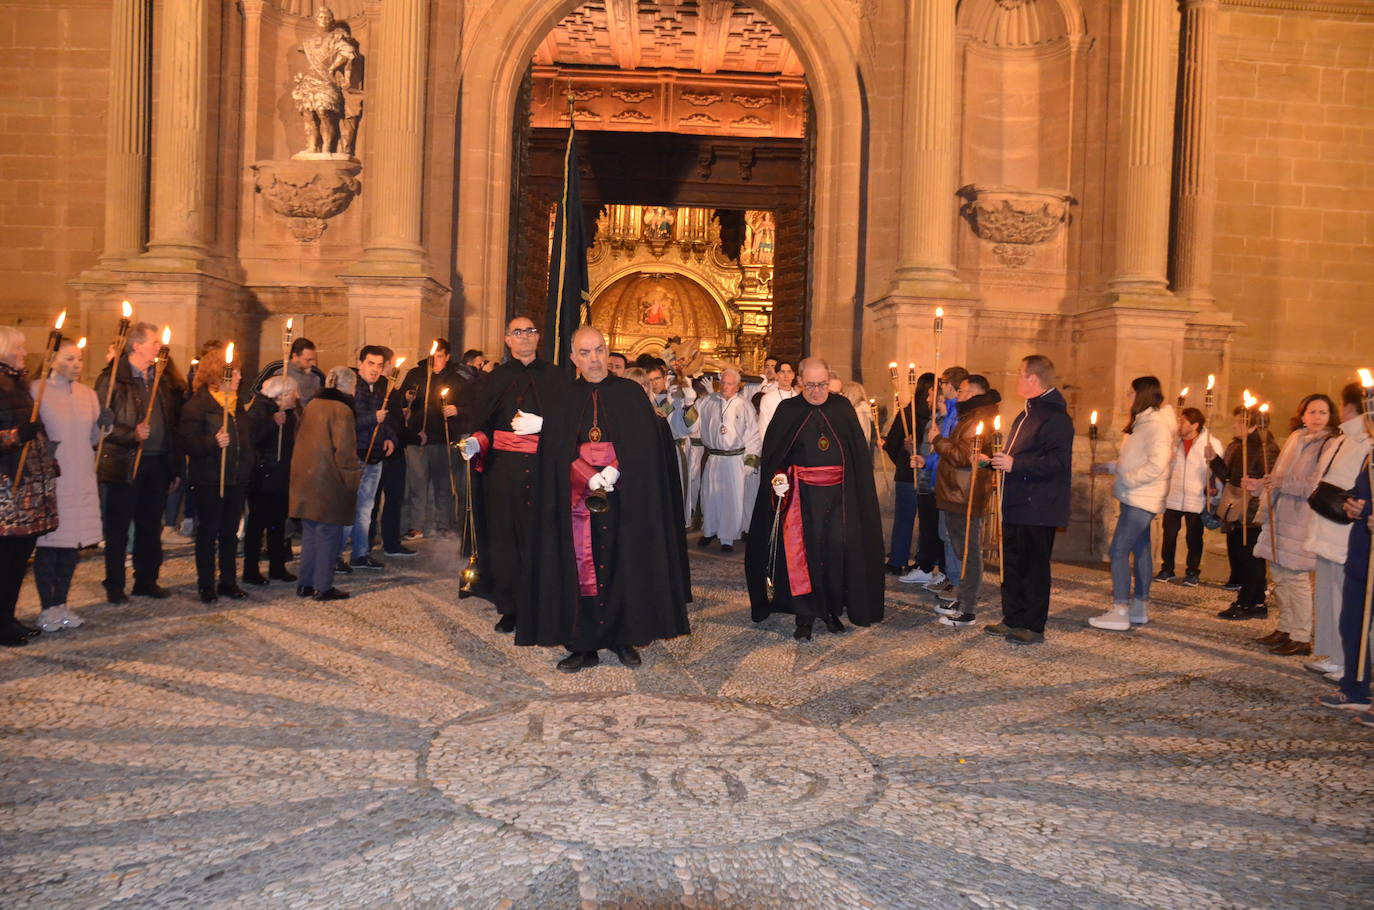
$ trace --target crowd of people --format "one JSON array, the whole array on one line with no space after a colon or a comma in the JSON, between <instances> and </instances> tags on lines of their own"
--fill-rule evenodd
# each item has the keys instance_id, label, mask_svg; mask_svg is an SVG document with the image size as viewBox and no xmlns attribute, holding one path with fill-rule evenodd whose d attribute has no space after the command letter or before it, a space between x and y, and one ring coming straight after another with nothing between
<instances>
[{"instance_id":1,"label":"crowd of people","mask_svg":"<svg viewBox=\"0 0 1374 910\"><path fill-rule=\"evenodd\" d=\"M763 377L746 377L733 367L693 376L673 357L615 355L598 329L583 326L573 337L570 370L539 358L539 329L520 316L506 326L507 357L498 365L470 350L456 363L444 338L404 375L392 350L366 344L354 365L321 372L311 341L296 338L285 361L269 364L246 390L225 346L208 341L184 380L150 324L132 325L124 351L107 362L93 389L81 384L84 350L63 339L42 382L27 380L23 333L0 327L0 642L12 646L83 623L66 602L79 551L104 541L104 590L110 604L171 595L159 582L168 495L177 494L194 526L197 589L201 601L247 597L243 587L295 582L297 595L325 602L349 596L334 584L338 572L385 571L385 558L415 555L407 544L430 535L461 538L463 591L488 597L517 645L564 646L566 673L596 665L603 649L636 667L641 645L688 632L686 605L692 598L685 535L699 526L698 544L729 554L741 540L753 619L791 613L797 640L811 639L818 621L834 635L884 618L884 571L931 591L941 624L970 627L990 598L984 580L984 541L997 541L1001 615L982 629L1019 645L1044 642L1056 532L1069 524L1074 429L1050 359L1035 354L1020 361L1015 392L1026 404L1000 433L1002 395L986 377L957 366L923 375L882 434L861 386L844 383L823 360L767 358ZM1305 397L1280 448L1263 411L1237 407L1225 446L1198 409L1167 404L1159 379L1142 375L1125 390L1126 423L1117 457L1090 470L1112 476L1119 512L1110 546L1112 603L1090 626L1121 633L1149 622L1152 584L1200 585L1205 527L1225 533L1235 602L1219 615L1233 621L1278 615L1277 628L1257 641L1275 654L1310 657L1307 667L1340 683L1322 702L1371 725L1364 606L1370 532L1369 423L1360 386ZM885 549L873 469L878 446L894 466L893 527ZM14 618L18 591L31 558L41 605L37 629ZM1154 571L1151 527L1162 513L1161 567ZM1182 577L1175 575L1178 534L1186 546Z\"/></svg>"}]
</instances>

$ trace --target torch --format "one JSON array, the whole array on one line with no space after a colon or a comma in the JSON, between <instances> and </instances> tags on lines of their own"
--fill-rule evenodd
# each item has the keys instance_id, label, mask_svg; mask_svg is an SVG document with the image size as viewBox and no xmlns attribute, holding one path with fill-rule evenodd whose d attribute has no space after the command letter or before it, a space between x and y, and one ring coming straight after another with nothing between
<instances>
[{"instance_id":1,"label":"torch","mask_svg":"<svg viewBox=\"0 0 1374 910\"><path fill-rule=\"evenodd\" d=\"M1095 530L1096 526L1095 509L1095 497L1096 475L1092 470L1096 463L1096 451L1098 439L1098 410L1092 410L1090 414L1089 440L1090 456L1089 523L1089 541L1090 555L1095 555Z\"/></svg>"},{"instance_id":2,"label":"torch","mask_svg":"<svg viewBox=\"0 0 1374 910\"><path fill-rule=\"evenodd\" d=\"M873 443L876 444L880 433L879 414L876 399L871 397L868 401L872 420L873 434Z\"/></svg>"},{"instance_id":3,"label":"torch","mask_svg":"<svg viewBox=\"0 0 1374 910\"><path fill-rule=\"evenodd\" d=\"M1262 431L1259 442L1261 453L1263 473L1267 479L1269 468L1267 457L1267 446L1263 437L1267 434L1269 423L1269 414L1270 404L1266 402L1258 407L1257 426ZM1271 542L1274 558L1278 558L1278 540L1277 517L1273 507L1272 491L1266 478L1265 497L1265 506L1268 513L1271 537Z\"/></svg>"},{"instance_id":4,"label":"torch","mask_svg":"<svg viewBox=\"0 0 1374 910\"><path fill-rule=\"evenodd\" d=\"M995 474L996 482L996 505L995 520L998 551L999 579L999 585L1005 582L1002 506L1003 506L1003 497L1004 477ZM1004 437L1001 431L1001 424L1000 415L994 416L992 442L994 454L999 454L1003 451L1004 443Z\"/></svg>"},{"instance_id":5,"label":"torch","mask_svg":"<svg viewBox=\"0 0 1374 910\"><path fill-rule=\"evenodd\" d=\"M433 359L437 351L438 342L436 338L432 344L429 354L429 358L426 362L426 375L425 394L424 401L422 405L422 423L421 434L427 432L427 425L429 398L431 387L431 380L434 372L433 365Z\"/></svg>"},{"instance_id":6,"label":"torch","mask_svg":"<svg viewBox=\"0 0 1374 910\"><path fill-rule=\"evenodd\" d=\"M157 399L158 389L170 351L169 347L171 335L170 326L166 326L162 333L160 349L154 364L154 380L147 407L144 423L150 423ZM136 477L141 460L143 449L143 440L140 440L129 482L133 482Z\"/></svg>"},{"instance_id":7,"label":"torch","mask_svg":"<svg viewBox=\"0 0 1374 910\"><path fill-rule=\"evenodd\" d=\"M894 422L900 419L907 437L911 434L907 416L901 404L900 383L897 362L891 362L888 367L892 389L894 405Z\"/></svg>"},{"instance_id":8,"label":"torch","mask_svg":"<svg viewBox=\"0 0 1374 910\"><path fill-rule=\"evenodd\" d=\"M110 374L103 404L103 409L109 409L116 380L119 360L126 346L131 323L132 309L129 300L124 300L122 304L121 317L119 321L116 340L112 344L113 356L110 362ZM105 441L103 434L97 445L95 459L98 466Z\"/></svg>"},{"instance_id":9,"label":"torch","mask_svg":"<svg viewBox=\"0 0 1374 910\"><path fill-rule=\"evenodd\" d=\"M977 473L979 467L978 460L981 448L984 423L980 420L975 428L972 450L970 454L970 476L966 500L966 521L964 531L964 542L962 562L965 571L968 564L971 538L971 525L973 513L973 504Z\"/></svg>"},{"instance_id":10,"label":"torch","mask_svg":"<svg viewBox=\"0 0 1374 910\"><path fill-rule=\"evenodd\" d=\"M1241 449L1242 459L1240 477L1241 497L1241 520L1242 528L1247 523L1249 502L1248 493L1244 482L1249 473L1248 450L1248 440L1251 428L1250 417L1250 410L1258 400L1250 395L1249 389L1244 389L1242 400L1242 415L1243 427L1241 443Z\"/></svg>"},{"instance_id":11,"label":"torch","mask_svg":"<svg viewBox=\"0 0 1374 910\"><path fill-rule=\"evenodd\" d=\"M65 308L58 316L53 329L50 333L44 356L44 361L38 371L43 375L44 381L31 407L30 423L36 422L39 417L42 400L49 382L55 357L62 340L61 330L65 321L66 311ZM13 487L17 493L22 477L28 452L33 440L29 440L22 445Z\"/></svg>"},{"instance_id":12,"label":"torch","mask_svg":"<svg viewBox=\"0 0 1374 910\"><path fill-rule=\"evenodd\" d=\"M1190 391L1190 387L1184 386L1180 391L1177 397L1177 407L1181 410L1186 404L1187 397Z\"/></svg>"},{"instance_id":13,"label":"torch","mask_svg":"<svg viewBox=\"0 0 1374 910\"><path fill-rule=\"evenodd\" d=\"M225 363L221 386L221 390L226 393L226 403L222 409L222 431L227 432L230 414L233 406L232 394L234 342L230 341L227 345L225 351ZM227 452L227 447L222 447L220 451L219 482L219 495L222 499L224 494Z\"/></svg>"},{"instance_id":14,"label":"torch","mask_svg":"<svg viewBox=\"0 0 1374 910\"><path fill-rule=\"evenodd\" d=\"M936 306L933 326L934 342L934 373L935 381L933 386L931 399L932 421L936 419L937 414L936 405L936 398L939 393L940 381L940 346L944 325L944 312L942 307Z\"/></svg>"},{"instance_id":15,"label":"torch","mask_svg":"<svg viewBox=\"0 0 1374 910\"><path fill-rule=\"evenodd\" d=\"M382 397L383 410L386 408L392 385L398 380L401 367L405 361L406 357L400 357L395 360L391 373L382 377L384 384L384 393ZM381 424L379 421L373 429L363 463L365 465L369 462ZM447 423L445 425L447 432Z\"/></svg>"},{"instance_id":16,"label":"torch","mask_svg":"<svg viewBox=\"0 0 1374 910\"><path fill-rule=\"evenodd\" d=\"M457 498L456 489L456 479L453 471L451 459L448 460L449 470L448 470L452 497L455 503ZM446 453L451 444L449 425L446 416L442 420L444 428ZM447 407L447 397L450 391L448 387L445 387L440 390L441 408L441 415L443 409Z\"/></svg>"},{"instance_id":17,"label":"torch","mask_svg":"<svg viewBox=\"0 0 1374 910\"><path fill-rule=\"evenodd\" d=\"M1357 680L1362 682L1366 677L1366 664L1368 657L1371 611L1371 602L1374 597L1374 537L1371 537L1370 550L1370 559L1367 564L1361 638L1358 661ZM1359 374L1363 390L1364 420L1367 432L1374 434L1374 376L1368 368L1360 368ZM1366 472L1373 491L1374 489L1374 462L1366 458Z\"/></svg>"},{"instance_id":18,"label":"torch","mask_svg":"<svg viewBox=\"0 0 1374 910\"><path fill-rule=\"evenodd\" d=\"M1208 374L1205 395L1205 403L1208 426L1210 432L1212 427L1213 415L1215 400L1215 383L1216 379L1215 374Z\"/></svg>"}]
</instances>

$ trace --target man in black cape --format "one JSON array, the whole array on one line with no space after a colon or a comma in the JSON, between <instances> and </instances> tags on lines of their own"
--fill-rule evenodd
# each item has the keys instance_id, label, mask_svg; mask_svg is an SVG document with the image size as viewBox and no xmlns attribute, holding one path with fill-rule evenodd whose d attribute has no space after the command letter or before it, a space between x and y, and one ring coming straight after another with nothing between
<instances>
[{"instance_id":1,"label":"man in black cape","mask_svg":"<svg viewBox=\"0 0 1374 910\"><path fill-rule=\"evenodd\" d=\"M760 622L773 612L793 613L796 617L795 639L809 640L818 616L832 633L844 632L841 613L861 627L884 619L883 541L870 450L852 405L844 396L828 393L829 365L815 357L801 363L802 395L782 401L775 412L762 445L760 489L754 507L746 553L746 573L754 622Z\"/></svg>"},{"instance_id":2,"label":"man in black cape","mask_svg":"<svg viewBox=\"0 0 1374 910\"><path fill-rule=\"evenodd\" d=\"M535 499L543 420L568 382L552 364L536 356L540 337L532 319L519 315L509 321L504 341L512 356L486 375L461 446L463 456L482 477L480 513L477 522L478 579L471 591L491 599L501 616L494 629L505 634L516 629L516 607L523 563L523 553L528 544Z\"/></svg>"},{"instance_id":3,"label":"man in black cape","mask_svg":"<svg viewBox=\"0 0 1374 910\"><path fill-rule=\"evenodd\" d=\"M549 409L542 429L536 521L517 607L516 645L565 646L571 653L557 665L565 673L599 664L598 649L611 649L626 667L641 663L636 649L655 640L689 633L686 608L691 592L680 560L682 527L671 519L673 478L655 414L639 383L608 375L606 342L598 330L584 325L572 337L572 360L582 375L565 389L557 406Z\"/></svg>"}]
</instances>

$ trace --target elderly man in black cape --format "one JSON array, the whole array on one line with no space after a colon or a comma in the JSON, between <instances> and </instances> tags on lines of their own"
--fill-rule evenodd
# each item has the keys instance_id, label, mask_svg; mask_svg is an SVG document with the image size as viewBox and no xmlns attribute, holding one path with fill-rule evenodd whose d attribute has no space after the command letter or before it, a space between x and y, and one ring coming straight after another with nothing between
<instances>
[{"instance_id":1,"label":"elderly man in black cape","mask_svg":"<svg viewBox=\"0 0 1374 910\"><path fill-rule=\"evenodd\" d=\"M690 600L689 582L680 559L682 526L671 520L673 477L655 413L639 383L608 374L606 341L597 329L585 325L572 336L572 361L582 375L566 387L556 408L550 408L542 428L537 514L527 568L517 604L516 645L565 646L571 653L557 664L560 671L573 672L599 664L598 649L609 649L628 667L642 662L636 649L655 640L689 633L685 604Z\"/></svg>"},{"instance_id":2,"label":"elderly man in black cape","mask_svg":"<svg viewBox=\"0 0 1374 910\"><path fill-rule=\"evenodd\" d=\"M864 627L884 619L883 541L870 450L852 405L844 396L828 392L829 365L815 357L803 361L801 371L802 395L782 401L775 412L764 439L761 457L762 484L755 502L746 553L746 573L754 622L759 622L775 611L796 614L795 639L810 640L816 617L834 634L845 631L840 616L846 612L851 622Z\"/></svg>"},{"instance_id":3,"label":"elderly man in black cape","mask_svg":"<svg viewBox=\"0 0 1374 910\"><path fill-rule=\"evenodd\" d=\"M549 362L537 357L539 331L531 319L518 315L509 321L504 341L512 357L487 374L460 447L462 455L483 478L480 515L477 523L479 576L472 592L489 597L501 615L494 629L505 634L515 631L517 620L516 609L525 549L528 545L535 500L543 421L567 384L561 372Z\"/></svg>"}]
</instances>

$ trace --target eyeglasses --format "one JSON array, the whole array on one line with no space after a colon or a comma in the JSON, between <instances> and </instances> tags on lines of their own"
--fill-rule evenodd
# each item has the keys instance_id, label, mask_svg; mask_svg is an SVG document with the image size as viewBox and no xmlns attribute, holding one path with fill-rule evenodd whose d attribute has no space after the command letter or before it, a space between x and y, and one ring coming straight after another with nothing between
<instances>
[{"instance_id":1,"label":"eyeglasses","mask_svg":"<svg viewBox=\"0 0 1374 910\"><path fill-rule=\"evenodd\" d=\"M817 391L828 390L829 381L822 382L802 383L803 390L808 391Z\"/></svg>"},{"instance_id":2,"label":"eyeglasses","mask_svg":"<svg viewBox=\"0 0 1374 910\"><path fill-rule=\"evenodd\" d=\"M509 334L514 337L525 337L539 334L539 330L532 327L530 328L511 329Z\"/></svg>"}]
</instances>

